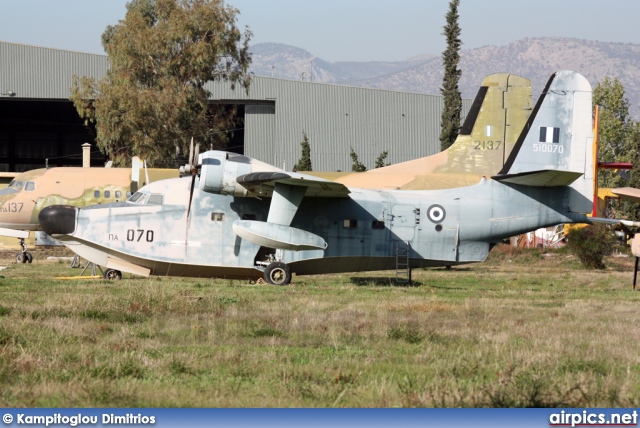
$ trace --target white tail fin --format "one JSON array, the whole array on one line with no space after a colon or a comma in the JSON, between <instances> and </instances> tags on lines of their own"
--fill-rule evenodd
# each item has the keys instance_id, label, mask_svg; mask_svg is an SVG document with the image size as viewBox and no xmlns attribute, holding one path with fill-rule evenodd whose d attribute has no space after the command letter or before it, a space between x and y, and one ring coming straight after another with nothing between
<instances>
[{"instance_id":1,"label":"white tail fin","mask_svg":"<svg viewBox=\"0 0 640 428\"><path fill-rule=\"evenodd\" d=\"M588 213L592 211L593 188L593 167L592 91L589 83L584 76L572 71L560 71L552 75L535 107L502 171L494 178L501 181L519 184L542 186L554 186L569 185L573 189L569 198L569 207L572 212Z\"/></svg>"}]
</instances>

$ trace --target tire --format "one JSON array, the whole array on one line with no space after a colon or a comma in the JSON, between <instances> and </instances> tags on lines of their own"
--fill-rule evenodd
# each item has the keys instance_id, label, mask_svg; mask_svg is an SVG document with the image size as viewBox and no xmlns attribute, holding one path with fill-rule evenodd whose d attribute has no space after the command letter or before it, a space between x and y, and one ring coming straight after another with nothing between
<instances>
[{"instance_id":1,"label":"tire","mask_svg":"<svg viewBox=\"0 0 640 428\"><path fill-rule=\"evenodd\" d=\"M26 261L26 259L23 253L18 253L15 258L15 262L19 264L21 263L25 263Z\"/></svg>"},{"instance_id":2,"label":"tire","mask_svg":"<svg viewBox=\"0 0 640 428\"><path fill-rule=\"evenodd\" d=\"M25 261L25 262L31 264L33 260L33 257L31 253L27 252L24 253Z\"/></svg>"},{"instance_id":3,"label":"tire","mask_svg":"<svg viewBox=\"0 0 640 428\"><path fill-rule=\"evenodd\" d=\"M122 274L120 271L113 269L106 269L104 273L104 278L110 280L121 280L122 278Z\"/></svg>"},{"instance_id":4,"label":"tire","mask_svg":"<svg viewBox=\"0 0 640 428\"><path fill-rule=\"evenodd\" d=\"M273 262L267 266L264 272L264 278L266 282L273 285L277 285L281 286L289 284L291 280L291 274L289 266L287 264L280 262Z\"/></svg>"}]
</instances>

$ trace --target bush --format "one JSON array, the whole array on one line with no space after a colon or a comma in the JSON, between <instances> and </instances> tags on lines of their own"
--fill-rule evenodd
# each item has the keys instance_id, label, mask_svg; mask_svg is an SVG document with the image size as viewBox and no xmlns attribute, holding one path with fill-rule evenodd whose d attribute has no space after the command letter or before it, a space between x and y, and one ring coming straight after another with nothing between
<instances>
[{"instance_id":1,"label":"bush","mask_svg":"<svg viewBox=\"0 0 640 428\"><path fill-rule=\"evenodd\" d=\"M611 254L615 240L614 234L604 224L596 224L574 229L569 233L567 245L572 254L576 255L586 268L604 269L605 267L603 260L603 256Z\"/></svg>"}]
</instances>

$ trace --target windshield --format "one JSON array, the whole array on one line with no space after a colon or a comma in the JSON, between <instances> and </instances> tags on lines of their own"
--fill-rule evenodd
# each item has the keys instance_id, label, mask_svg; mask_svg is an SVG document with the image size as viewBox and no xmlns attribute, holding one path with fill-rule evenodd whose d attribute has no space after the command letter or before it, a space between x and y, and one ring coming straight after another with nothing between
<instances>
[{"instance_id":1,"label":"windshield","mask_svg":"<svg viewBox=\"0 0 640 428\"><path fill-rule=\"evenodd\" d=\"M26 183L22 180L12 180L9 185L9 188L11 188L15 190L20 191L24 188L24 183Z\"/></svg>"},{"instance_id":2,"label":"windshield","mask_svg":"<svg viewBox=\"0 0 640 428\"><path fill-rule=\"evenodd\" d=\"M0 196L18 193L19 192L23 189L24 185L24 181L22 180L15 180L15 179L10 182L8 187L0 190Z\"/></svg>"},{"instance_id":3,"label":"windshield","mask_svg":"<svg viewBox=\"0 0 640 428\"><path fill-rule=\"evenodd\" d=\"M163 201L163 194L152 194L140 192L135 192L128 200L128 202L141 205L143 204L154 205L162 205Z\"/></svg>"}]
</instances>

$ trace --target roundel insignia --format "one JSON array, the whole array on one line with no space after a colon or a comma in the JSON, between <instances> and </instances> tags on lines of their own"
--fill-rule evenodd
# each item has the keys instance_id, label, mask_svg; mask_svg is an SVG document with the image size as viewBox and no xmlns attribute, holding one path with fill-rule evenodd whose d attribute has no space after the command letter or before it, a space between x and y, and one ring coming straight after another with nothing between
<instances>
[{"instance_id":1,"label":"roundel insignia","mask_svg":"<svg viewBox=\"0 0 640 428\"><path fill-rule=\"evenodd\" d=\"M444 208L440 205L436 204L432 204L428 209L427 212L427 216L431 222L436 223L436 224L440 223L444 220L446 216L446 212Z\"/></svg>"}]
</instances>

